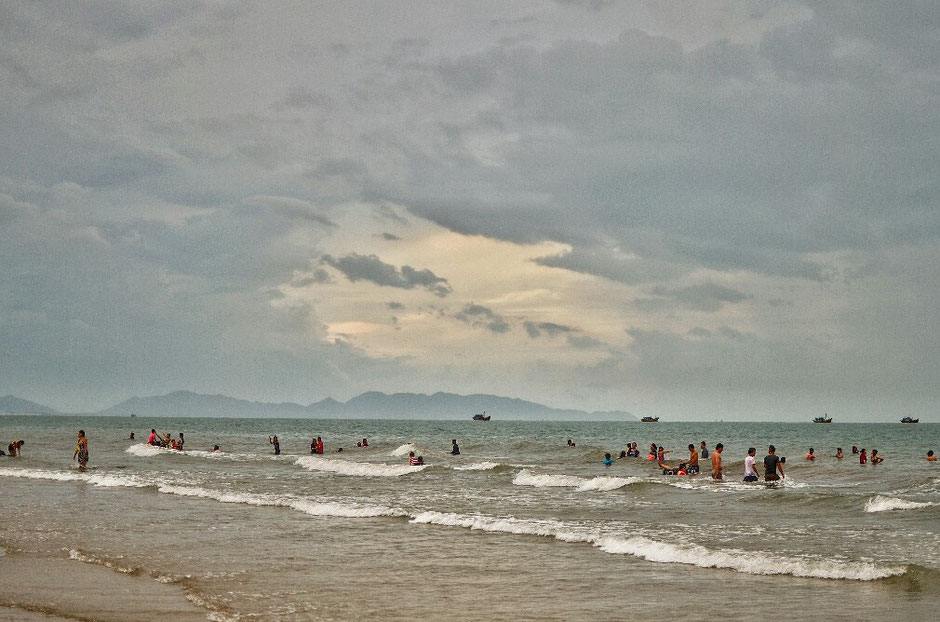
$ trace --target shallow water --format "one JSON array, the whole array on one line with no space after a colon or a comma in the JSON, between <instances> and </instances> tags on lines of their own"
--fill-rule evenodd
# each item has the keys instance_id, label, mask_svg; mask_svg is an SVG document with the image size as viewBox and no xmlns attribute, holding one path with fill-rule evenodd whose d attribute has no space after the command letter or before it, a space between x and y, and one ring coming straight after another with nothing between
<instances>
[{"instance_id":1,"label":"shallow water","mask_svg":"<svg viewBox=\"0 0 940 622\"><path fill-rule=\"evenodd\" d=\"M658 615L686 616L692 611L713 611L724 619L805 612L864 619L879 611L919 620L940 607L940 467L923 460L927 449L940 450L940 424L582 423L488 421L143 419L0 416L0 436L27 440L21 458L0 458L0 491L19 502L0 527L0 545L10 553L77 560L175 584L216 619L346 619L366 617L452 620L474 613L498 620L624 618L655 609ZM645 449L654 441L674 450L669 459L686 456L685 445L723 442L726 481L718 483L707 476L669 478L643 459L618 460L609 468L599 464L606 450L616 456L629 440ZM754 445L761 459L769 442L789 458L783 485L746 484L741 481L746 448ZM142 444L150 428L186 435L186 452L159 450ZM92 468L81 474L70 460L78 427L88 432ZM859 466L850 446L877 448L887 461L880 465ZM316 434L325 438L326 454L311 457L308 443ZM412 449L426 459L426 467L406 467L407 452ZM283 454L274 457L268 435L278 434ZM811 464L801 457L811 445L820 458ZM450 456L450 438L457 438L463 454ZM836 445L846 449L845 460L834 459ZM369 448L354 446L368 436ZM218 443L224 453L207 451Z\"/></svg>"}]
</instances>

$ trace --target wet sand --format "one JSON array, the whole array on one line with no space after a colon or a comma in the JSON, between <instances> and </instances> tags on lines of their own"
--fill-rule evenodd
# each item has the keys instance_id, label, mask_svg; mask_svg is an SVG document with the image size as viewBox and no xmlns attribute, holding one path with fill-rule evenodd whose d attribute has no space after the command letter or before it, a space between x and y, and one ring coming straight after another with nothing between
<instances>
[{"instance_id":1,"label":"wet sand","mask_svg":"<svg viewBox=\"0 0 940 622\"><path fill-rule=\"evenodd\" d=\"M35 621L86 620L128 622L164 619L205 622L210 612L197 606L188 600L180 586L163 584L149 577L130 575L76 560L47 558L30 555L8 553L0 558L0 620Z\"/></svg>"}]
</instances>

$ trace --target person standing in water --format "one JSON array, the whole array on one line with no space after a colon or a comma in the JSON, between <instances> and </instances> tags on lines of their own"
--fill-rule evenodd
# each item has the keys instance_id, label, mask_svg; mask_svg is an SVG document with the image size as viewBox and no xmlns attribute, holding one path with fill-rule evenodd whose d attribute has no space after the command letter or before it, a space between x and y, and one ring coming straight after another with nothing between
<instances>
[{"instance_id":1,"label":"person standing in water","mask_svg":"<svg viewBox=\"0 0 940 622\"><path fill-rule=\"evenodd\" d=\"M277 436L278 435L274 435L269 438L269 443L274 445L274 455L280 455L280 451L279 440Z\"/></svg>"},{"instance_id":2,"label":"person standing in water","mask_svg":"<svg viewBox=\"0 0 940 622\"><path fill-rule=\"evenodd\" d=\"M452 439L452 449L451 454L454 455L458 455L460 454L460 450L458 445L456 439Z\"/></svg>"},{"instance_id":3,"label":"person standing in water","mask_svg":"<svg viewBox=\"0 0 940 622\"><path fill-rule=\"evenodd\" d=\"M700 448L699 455L701 459L709 459L710 454L705 443L704 439L700 444Z\"/></svg>"},{"instance_id":4,"label":"person standing in water","mask_svg":"<svg viewBox=\"0 0 940 622\"><path fill-rule=\"evenodd\" d=\"M859 457L859 464L862 465L867 465L868 459L868 458L865 447L860 450Z\"/></svg>"},{"instance_id":5,"label":"person standing in water","mask_svg":"<svg viewBox=\"0 0 940 622\"><path fill-rule=\"evenodd\" d=\"M687 472L690 474L699 473L699 453L695 448L694 444L689 444L688 447L690 455L687 465Z\"/></svg>"},{"instance_id":6,"label":"person standing in water","mask_svg":"<svg viewBox=\"0 0 940 622\"><path fill-rule=\"evenodd\" d=\"M758 475L755 466L756 458L755 460L756 449L752 447L747 450L747 455L744 462L745 471L744 482L754 482L758 480Z\"/></svg>"},{"instance_id":7,"label":"person standing in water","mask_svg":"<svg viewBox=\"0 0 940 622\"><path fill-rule=\"evenodd\" d=\"M84 430L79 430L78 435L78 439L75 450L73 454L73 460L77 459L80 471L85 471L89 457L87 438L85 436Z\"/></svg>"},{"instance_id":8,"label":"person standing in water","mask_svg":"<svg viewBox=\"0 0 940 622\"><path fill-rule=\"evenodd\" d=\"M785 477L780 457L775 455L775 445L769 445L768 450L768 454L764 459L765 476L764 477L765 481L777 481L782 478Z\"/></svg>"},{"instance_id":9,"label":"person standing in water","mask_svg":"<svg viewBox=\"0 0 940 622\"><path fill-rule=\"evenodd\" d=\"M723 450L723 443L718 443L712 453L711 451L712 477L716 480L723 480L723 470L721 454Z\"/></svg>"}]
</instances>

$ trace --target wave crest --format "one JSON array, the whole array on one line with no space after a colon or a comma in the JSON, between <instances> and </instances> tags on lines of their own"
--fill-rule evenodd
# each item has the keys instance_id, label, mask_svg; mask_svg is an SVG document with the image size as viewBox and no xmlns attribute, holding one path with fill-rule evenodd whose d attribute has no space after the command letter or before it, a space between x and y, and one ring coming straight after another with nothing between
<instances>
[{"instance_id":1,"label":"wave crest","mask_svg":"<svg viewBox=\"0 0 940 622\"><path fill-rule=\"evenodd\" d=\"M295 464L309 470L335 473L340 475L374 477L397 477L424 470L427 466L392 465L381 463L368 463L329 459L310 456L304 456L296 459Z\"/></svg>"},{"instance_id":2,"label":"wave crest","mask_svg":"<svg viewBox=\"0 0 940 622\"><path fill-rule=\"evenodd\" d=\"M879 495L867 500L865 506L865 512L873 513L876 512L900 510L918 509L933 506L938 504L931 502L918 502L906 500L894 497L890 497Z\"/></svg>"}]
</instances>

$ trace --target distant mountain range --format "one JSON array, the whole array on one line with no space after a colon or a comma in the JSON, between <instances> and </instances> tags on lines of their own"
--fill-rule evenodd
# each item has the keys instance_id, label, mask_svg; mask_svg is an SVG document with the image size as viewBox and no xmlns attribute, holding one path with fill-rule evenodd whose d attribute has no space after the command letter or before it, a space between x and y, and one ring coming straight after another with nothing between
<instances>
[{"instance_id":1,"label":"distant mountain range","mask_svg":"<svg viewBox=\"0 0 940 622\"><path fill-rule=\"evenodd\" d=\"M305 406L293 403L271 403L242 400L222 395L207 395L184 391L178 391L163 396L135 397L93 414L105 416L188 417L279 418L382 418L405 419L470 419L473 414L485 411L496 420L637 420L631 413L618 411L591 412L567 409L558 409L523 400L486 394L462 395L438 392L432 395L405 393L388 394L377 392L364 393L344 403L330 398ZM24 414L62 414L53 409L11 396L0 398L0 412Z\"/></svg>"}]
</instances>

